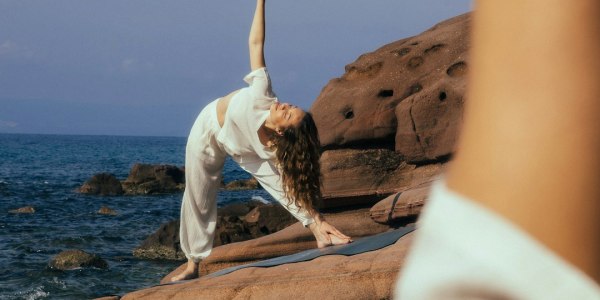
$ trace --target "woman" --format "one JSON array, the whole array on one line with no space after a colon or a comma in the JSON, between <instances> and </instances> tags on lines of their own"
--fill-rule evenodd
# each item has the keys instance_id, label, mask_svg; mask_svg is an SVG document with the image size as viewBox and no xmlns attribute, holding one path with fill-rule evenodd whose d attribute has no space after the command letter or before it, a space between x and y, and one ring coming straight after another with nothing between
<instances>
[{"instance_id":1,"label":"woman","mask_svg":"<svg viewBox=\"0 0 600 300\"><path fill-rule=\"evenodd\" d=\"M201 112L191 130L186 147L186 185L181 210L180 243L188 261L185 271L173 277L172 282L198 277L198 262L210 254L216 225L216 198L221 179L221 173L227 154L239 164L241 168L252 174L265 189L305 226L309 227L316 239L318 247L348 243L353 241L331 225L316 211L313 204L321 198L320 188L319 143L317 130L311 115L295 106L285 103L279 103L272 90L264 58L265 21L264 12L265 0L258 0L249 36L249 45L251 72L243 78L249 85L211 103Z\"/></svg>"}]
</instances>

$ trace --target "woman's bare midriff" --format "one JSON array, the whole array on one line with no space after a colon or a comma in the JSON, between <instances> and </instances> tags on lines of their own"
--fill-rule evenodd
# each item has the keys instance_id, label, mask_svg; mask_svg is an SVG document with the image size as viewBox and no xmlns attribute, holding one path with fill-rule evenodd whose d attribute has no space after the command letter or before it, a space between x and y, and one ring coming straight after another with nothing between
<instances>
[{"instance_id":1,"label":"woman's bare midriff","mask_svg":"<svg viewBox=\"0 0 600 300\"><path fill-rule=\"evenodd\" d=\"M223 97L218 100L217 105L217 112L218 122L220 127L223 127L226 114L230 101L240 90L236 90Z\"/></svg>"}]
</instances>

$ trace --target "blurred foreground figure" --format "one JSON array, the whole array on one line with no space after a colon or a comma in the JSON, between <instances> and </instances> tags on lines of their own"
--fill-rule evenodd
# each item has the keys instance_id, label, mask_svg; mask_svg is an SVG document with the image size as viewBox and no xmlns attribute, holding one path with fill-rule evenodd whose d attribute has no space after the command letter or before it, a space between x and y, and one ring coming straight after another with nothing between
<instances>
[{"instance_id":1,"label":"blurred foreground figure","mask_svg":"<svg viewBox=\"0 0 600 300\"><path fill-rule=\"evenodd\" d=\"M553 0L510 0L506 1L475 1L472 61L464 125L456 156L444 178L434 186L429 201L420 219L416 237L406 264L400 275L395 294L397 299L600 299L600 133L600 0L561 1Z\"/></svg>"}]
</instances>

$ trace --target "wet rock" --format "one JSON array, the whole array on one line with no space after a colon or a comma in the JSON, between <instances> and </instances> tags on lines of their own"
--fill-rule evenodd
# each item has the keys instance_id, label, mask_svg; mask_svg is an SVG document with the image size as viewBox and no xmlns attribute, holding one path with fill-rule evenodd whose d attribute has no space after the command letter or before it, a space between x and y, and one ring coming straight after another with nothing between
<instances>
[{"instance_id":1,"label":"wet rock","mask_svg":"<svg viewBox=\"0 0 600 300\"><path fill-rule=\"evenodd\" d=\"M179 220L174 220L161 225L157 231L146 238L141 245L133 250L133 256L144 259L154 259L177 260L186 260L185 256L180 247L179 232L180 223Z\"/></svg>"},{"instance_id":2,"label":"wet rock","mask_svg":"<svg viewBox=\"0 0 600 300\"><path fill-rule=\"evenodd\" d=\"M107 269L109 264L97 255L88 253L81 250L76 249L74 250L66 250L61 252L52 258L53 259L49 262L49 266L54 269L65 270L70 270L80 268L89 268L93 267L96 268Z\"/></svg>"},{"instance_id":3,"label":"wet rock","mask_svg":"<svg viewBox=\"0 0 600 300\"><path fill-rule=\"evenodd\" d=\"M185 173L183 169L170 165L163 165L141 164L138 163L134 165L130 171L128 178L122 183L125 193L130 195L147 194L157 194L177 192L183 191L185 188Z\"/></svg>"},{"instance_id":4,"label":"wet rock","mask_svg":"<svg viewBox=\"0 0 600 300\"><path fill-rule=\"evenodd\" d=\"M102 215L106 215L115 216L118 214L115 210L110 208L106 206L102 206L97 213Z\"/></svg>"},{"instance_id":5,"label":"wet rock","mask_svg":"<svg viewBox=\"0 0 600 300\"><path fill-rule=\"evenodd\" d=\"M35 208L32 206L26 206L17 209L11 210L9 210L9 213L20 214L30 214L35 213Z\"/></svg>"},{"instance_id":6,"label":"wet rock","mask_svg":"<svg viewBox=\"0 0 600 300\"><path fill-rule=\"evenodd\" d=\"M382 200L373 206L370 210L370 217L376 222L384 224L394 223L408 217L415 217L419 215L424 205L429 194L430 185L426 185L406 190L406 191L394 194Z\"/></svg>"},{"instance_id":7,"label":"wet rock","mask_svg":"<svg viewBox=\"0 0 600 300\"><path fill-rule=\"evenodd\" d=\"M100 173L95 175L90 179L85 182L79 189L79 193L89 194L109 196L119 195L123 194L123 190L120 182L113 174L107 173Z\"/></svg>"}]
</instances>

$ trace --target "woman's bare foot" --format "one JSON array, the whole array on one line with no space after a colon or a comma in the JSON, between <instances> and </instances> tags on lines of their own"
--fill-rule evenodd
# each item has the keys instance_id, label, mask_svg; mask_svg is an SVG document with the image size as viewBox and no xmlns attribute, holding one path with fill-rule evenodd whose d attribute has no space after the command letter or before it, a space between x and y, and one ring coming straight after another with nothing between
<instances>
[{"instance_id":1,"label":"woman's bare foot","mask_svg":"<svg viewBox=\"0 0 600 300\"><path fill-rule=\"evenodd\" d=\"M181 273L171 278L171 282L174 282L183 280L187 280L197 278L199 277L198 272L199 268L199 264L195 262L192 260L188 260L188 262L185 270Z\"/></svg>"}]
</instances>

